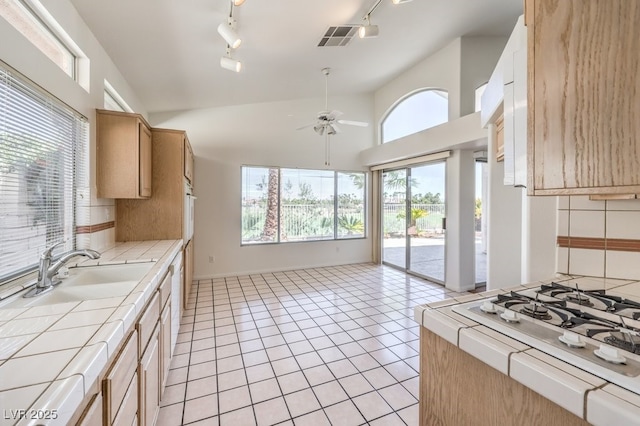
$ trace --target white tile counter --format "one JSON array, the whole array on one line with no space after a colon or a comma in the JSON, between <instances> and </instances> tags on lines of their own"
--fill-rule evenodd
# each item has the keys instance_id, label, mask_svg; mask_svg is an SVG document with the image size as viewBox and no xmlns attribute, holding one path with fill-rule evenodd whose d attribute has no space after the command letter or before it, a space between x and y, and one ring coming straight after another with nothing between
<instances>
[{"instance_id":1,"label":"white tile counter","mask_svg":"<svg viewBox=\"0 0 640 426\"><path fill-rule=\"evenodd\" d=\"M417 306L414 311L414 319L422 326L488 365L559 405L568 411L594 425L610 425L615 424L640 425L640 395L622 388L577 367L540 351L501 333L478 323L453 311L452 307L468 301L494 298L498 294L539 286L540 282L466 296L426 305ZM616 295L640 301L640 281L603 279L590 277L576 277L563 275L547 281L578 283L581 289L606 289L608 294Z\"/></svg>"},{"instance_id":2,"label":"white tile counter","mask_svg":"<svg viewBox=\"0 0 640 426\"><path fill-rule=\"evenodd\" d=\"M103 253L100 259L93 260L77 257L75 262L69 262L67 267L144 262L156 262L127 296L79 301L34 307L16 308L0 308L0 425L28 424L66 425L108 364L117 348L168 269L172 261L182 248L182 240L152 241L120 243ZM0 300L9 297L33 282L33 277L28 277L16 282L13 286L0 292Z\"/></svg>"}]
</instances>

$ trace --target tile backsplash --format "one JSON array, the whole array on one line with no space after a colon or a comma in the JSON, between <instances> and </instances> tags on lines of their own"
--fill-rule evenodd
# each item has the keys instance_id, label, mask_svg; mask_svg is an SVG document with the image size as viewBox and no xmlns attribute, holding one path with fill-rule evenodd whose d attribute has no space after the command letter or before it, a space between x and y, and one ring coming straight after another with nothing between
<instances>
[{"instance_id":1,"label":"tile backsplash","mask_svg":"<svg viewBox=\"0 0 640 426\"><path fill-rule=\"evenodd\" d=\"M640 200L591 201L588 196L565 196L558 198L556 268L557 272L570 274L629 279L640 279Z\"/></svg>"}]
</instances>

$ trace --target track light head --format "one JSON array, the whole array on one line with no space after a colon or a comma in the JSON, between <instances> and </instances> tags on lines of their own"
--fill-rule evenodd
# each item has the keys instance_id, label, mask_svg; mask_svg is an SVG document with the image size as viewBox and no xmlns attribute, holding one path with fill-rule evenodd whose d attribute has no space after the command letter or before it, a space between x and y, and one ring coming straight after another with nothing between
<instances>
[{"instance_id":1,"label":"track light head","mask_svg":"<svg viewBox=\"0 0 640 426\"><path fill-rule=\"evenodd\" d=\"M236 72L240 72L242 68L242 63L229 57L225 56L223 56L220 60L220 66L225 69Z\"/></svg>"},{"instance_id":2,"label":"track light head","mask_svg":"<svg viewBox=\"0 0 640 426\"><path fill-rule=\"evenodd\" d=\"M377 37L379 34L379 27L376 25L364 25L359 27L358 34L360 38L370 38Z\"/></svg>"},{"instance_id":3,"label":"track light head","mask_svg":"<svg viewBox=\"0 0 640 426\"><path fill-rule=\"evenodd\" d=\"M231 20L227 23L222 23L218 26L217 31L223 38L231 48L235 49L239 47L242 41L241 39L232 27L233 22Z\"/></svg>"},{"instance_id":4,"label":"track light head","mask_svg":"<svg viewBox=\"0 0 640 426\"><path fill-rule=\"evenodd\" d=\"M365 17L366 24L361 26L358 31L359 38L371 38L379 36L379 27L376 25L371 25L370 20L370 14L367 14Z\"/></svg>"}]
</instances>

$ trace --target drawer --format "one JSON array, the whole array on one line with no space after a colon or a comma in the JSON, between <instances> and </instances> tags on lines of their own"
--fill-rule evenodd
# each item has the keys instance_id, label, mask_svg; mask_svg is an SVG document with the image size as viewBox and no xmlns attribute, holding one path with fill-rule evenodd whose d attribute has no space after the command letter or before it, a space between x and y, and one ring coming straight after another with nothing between
<instances>
[{"instance_id":1,"label":"drawer","mask_svg":"<svg viewBox=\"0 0 640 426\"><path fill-rule=\"evenodd\" d=\"M172 273L170 272L165 275L165 276L162 282L159 287L160 299L160 309L164 309L165 305L171 294L172 290L171 285L172 277Z\"/></svg>"},{"instance_id":2,"label":"drawer","mask_svg":"<svg viewBox=\"0 0 640 426\"><path fill-rule=\"evenodd\" d=\"M88 406L85 410L81 418L77 424L77 426L102 426L103 422L103 400L102 393L97 393L99 394L94 395L90 402Z\"/></svg>"},{"instance_id":3,"label":"drawer","mask_svg":"<svg viewBox=\"0 0 640 426\"><path fill-rule=\"evenodd\" d=\"M147 345L158 322L160 316L159 293L155 292L145 311L140 318L136 326L138 333L139 347L139 353L142 354Z\"/></svg>"},{"instance_id":4,"label":"drawer","mask_svg":"<svg viewBox=\"0 0 640 426\"><path fill-rule=\"evenodd\" d=\"M107 374L103 381L104 414L109 423L113 422L122 404L132 378L136 373L138 362L138 335L137 331L133 331L129 336L115 362Z\"/></svg>"},{"instance_id":5,"label":"drawer","mask_svg":"<svg viewBox=\"0 0 640 426\"><path fill-rule=\"evenodd\" d=\"M125 425L128 426L137 423L138 403L138 385L137 374L134 373L134 375L126 389L122 405L113 422L112 425L117 426Z\"/></svg>"}]
</instances>

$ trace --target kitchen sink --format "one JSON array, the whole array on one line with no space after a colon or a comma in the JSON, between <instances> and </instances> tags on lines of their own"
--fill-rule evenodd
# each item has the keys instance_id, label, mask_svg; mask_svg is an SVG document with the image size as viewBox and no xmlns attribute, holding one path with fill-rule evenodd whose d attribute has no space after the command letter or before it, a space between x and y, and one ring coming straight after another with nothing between
<instances>
[{"instance_id":1,"label":"kitchen sink","mask_svg":"<svg viewBox=\"0 0 640 426\"><path fill-rule=\"evenodd\" d=\"M140 281L155 264L155 262L144 262L142 263L120 264L69 268L69 277L62 279L61 283L55 286L53 290L39 296L28 298L22 297L22 293L8 300L0 305L3 308L12 308L37 306L122 296L126 296L137 286Z\"/></svg>"}]
</instances>

